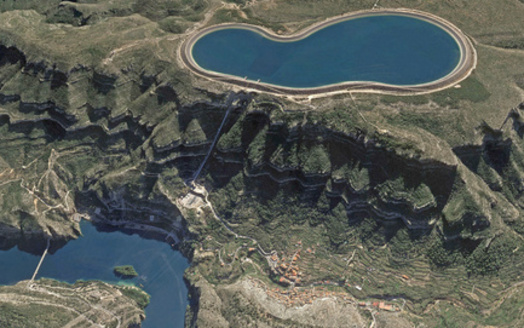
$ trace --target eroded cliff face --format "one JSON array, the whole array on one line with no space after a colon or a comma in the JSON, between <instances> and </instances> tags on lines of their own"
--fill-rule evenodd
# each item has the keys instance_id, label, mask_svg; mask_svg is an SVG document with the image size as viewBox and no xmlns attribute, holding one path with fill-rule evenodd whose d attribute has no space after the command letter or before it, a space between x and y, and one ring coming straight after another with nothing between
<instances>
[{"instance_id":1,"label":"eroded cliff face","mask_svg":"<svg viewBox=\"0 0 524 328\"><path fill-rule=\"evenodd\" d=\"M87 67L77 67L65 73L48 64L27 62L23 52L14 47L3 47L0 52L0 68L2 72L0 122L2 133L2 145L0 165L2 180L2 247L11 247L16 243L32 246L33 252L44 246L46 238L63 239L75 238L79 234L77 222L85 214L123 220L131 216L138 220L155 216L157 226L170 225L177 216L173 203L169 199L183 187L178 171L188 174L194 170L198 156L205 153L208 140L216 127L208 115L221 115L221 106L204 101L186 106L180 106L175 90L168 84L160 85L153 76L140 75L126 87L118 86L121 82L117 76L98 73ZM153 150L169 152L171 164L165 164L148 157ZM158 123L163 121L169 124L171 119L177 124L171 129ZM188 157L179 166L172 163L180 161L179 157ZM178 150L168 147L178 143ZM35 244L34 238L39 238L40 242Z\"/></svg>"},{"instance_id":2,"label":"eroded cliff face","mask_svg":"<svg viewBox=\"0 0 524 328\"><path fill-rule=\"evenodd\" d=\"M159 225L170 225L172 217L180 214L172 200L183 193L182 179L192 178L216 137L219 141L201 175L209 174L211 187L219 191L235 176L242 175L246 193L258 197L259 202L272 198L281 190L293 189L298 199L305 204L314 204L322 197L327 197L332 207L342 204L350 220L372 217L382 220L402 220L408 228L429 231L435 225L442 225L443 234L450 236L464 231L483 232L493 221L500 220L518 224L518 211L500 192L502 188L486 174L477 174L466 157L473 157L466 148L445 146L433 153L431 143L439 140L429 135L410 136L417 142L398 138L393 131L374 129L346 114L348 130L342 131L325 126L318 113L307 111L286 112L285 107L276 100L257 101L257 96L241 93L203 95L202 99L186 103L180 101L177 91L168 83L143 75L121 87L119 80L138 73L131 71L117 75L107 75L88 68L81 68L65 73L42 64L28 63L20 49L4 47L1 60L5 78L1 89L4 148L2 167L6 182L3 187L17 189L19 207L14 208L5 199L5 231L15 228L30 236L40 230L47 235L76 236L77 205L86 212L123 220L131 213L157 213ZM491 170L500 172L508 165L512 143L510 137L502 143L488 134L482 146L471 146ZM219 136L215 135L227 110L232 112ZM467 206L456 208L452 204L467 201ZM486 181L491 188L479 193ZM504 214L498 212L503 206Z\"/></svg>"},{"instance_id":3,"label":"eroded cliff face","mask_svg":"<svg viewBox=\"0 0 524 328\"><path fill-rule=\"evenodd\" d=\"M219 182L226 181L239 173L243 174L246 185L269 186L276 195L278 188L296 188L299 198L306 203L310 201L315 202L321 195L325 195L333 202L341 202L346 209L349 218L369 216L384 220L402 220L411 229L428 229L435 224L451 193L457 173L457 162L431 158L415 158L409 155L397 154L394 149L383 144L379 133L369 135L362 131L347 133L331 129L311 120L312 113L295 114L292 122L286 122L272 116L271 111L260 111L255 104L231 128L219 141L215 165L216 171L211 173ZM263 197L269 192L255 186L252 192ZM228 142L237 142L238 145L229 146Z\"/></svg>"},{"instance_id":4,"label":"eroded cliff face","mask_svg":"<svg viewBox=\"0 0 524 328\"><path fill-rule=\"evenodd\" d=\"M317 204L319 199L328 198L327 212L342 203L349 220L359 220L366 216L385 221L401 220L409 229L429 231L436 225L445 238L481 238L493 223L498 230L500 221L515 224L520 221L519 212L514 202L493 185L488 176L484 176L471 169L458 147L453 150L444 144L436 152L426 151L438 139L420 135L417 143L403 140L386 130L366 131L359 129L357 122L352 122L354 132L344 132L328 128L317 121L318 115L310 112L287 114L281 113L276 106L269 106L266 102L261 106L254 101L231 127L221 137L209 172L216 187L227 189L234 177L240 176L244 187L240 187L246 196L218 194L228 198L237 206L250 197L254 197L260 202L275 198L280 190L292 190L299 201L305 204ZM519 149L511 150L511 136L502 142L486 135L477 155L487 158L489 170L502 171L508 164L509 157L512 152L518 156ZM233 217L232 222L242 224L241 217ZM519 167L521 163L514 163L513 167Z\"/></svg>"}]
</instances>

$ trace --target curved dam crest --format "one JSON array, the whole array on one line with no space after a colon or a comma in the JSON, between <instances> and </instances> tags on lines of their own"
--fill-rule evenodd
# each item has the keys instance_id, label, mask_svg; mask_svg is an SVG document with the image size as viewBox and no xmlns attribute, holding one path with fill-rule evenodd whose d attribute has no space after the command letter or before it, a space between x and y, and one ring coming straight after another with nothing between
<instances>
[{"instance_id":1,"label":"curved dam crest","mask_svg":"<svg viewBox=\"0 0 524 328\"><path fill-rule=\"evenodd\" d=\"M181 55L184 64L199 75L219 81L235 84L244 87L272 93L294 95L310 95L351 91L398 93L422 93L442 89L458 82L468 76L476 64L476 53L471 43L455 26L431 14L393 10L358 12L321 23L292 36L274 35L259 27L243 24L226 24L209 27L195 34L183 43Z\"/></svg>"}]
</instances>

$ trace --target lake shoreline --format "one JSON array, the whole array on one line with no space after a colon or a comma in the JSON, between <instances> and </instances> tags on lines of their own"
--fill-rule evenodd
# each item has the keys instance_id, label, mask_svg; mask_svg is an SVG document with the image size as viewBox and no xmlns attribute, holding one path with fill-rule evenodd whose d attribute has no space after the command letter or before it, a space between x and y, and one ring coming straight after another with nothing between
<instances>
[{"instance_id":1,"label":"lake shoreline","mask_svg":"<svg viewBox=\"0 0 524 328\"><path fill-rule=\"evenodd\" d=\"M48 255L43 262L35 281L45 278L72 285L79 281L102 282L112 285L128 284L137 286L151 295L151 302L145 311L148 319L143 323L143 327L165 326L165 322L176 322L175 327L182 327L188 301L187 297L190 286L184 276L185 271L191 263L186 254L176 247L171 240L165 240L168 233L162 233L163 229L139 225L133 226L128 223L116 226L100 220L86 218L79 223L83 234L77 240L71 240L54 254ZM2 253L2 259L12 272L0 279L0 285L12 286L29 277L40 257L13 248L9 253ZM114 267L131 264L139 274L131 279L115 278ZM170 304L169 313L165 312L165 304Z\"/></svg>"},{"instance_id":2,"label":"lake shoreline","mask_svg":"<svg viewBox=\"0 0 524 328\"><path fill-rule=\"evenodd\" d=\"M249 91L260 92L283 96L317 98L343 93L359 92L401 95L408 95L423 94L442 90L457 84L467 78L475 68L477 63L477 54L470 39L462 33L460 29L451 23L433 14L409 9L386 9L382 10L363 10L331 18L315 24L303 30L290 35L279 35L263 27L239 23L226 23L207 27L189 36L181 45L179 53L180 59L183 65L198 76L211 80L236 86ZM402 15L426 21L442 29L454 39L459 47L461 53L459 62L452 72L437 80L427 83L415 85L393 85L375 82L353 81L309 88L294 88L247 80L236 76L209 71L199 66L193 58L192 51L194 44L202 37L212 32L223 29L232 28L248 29L274 41L285 42L291 42L303 39L315 32L331 25L351 19L379 15Z\"/></svg>"}]
</instances>

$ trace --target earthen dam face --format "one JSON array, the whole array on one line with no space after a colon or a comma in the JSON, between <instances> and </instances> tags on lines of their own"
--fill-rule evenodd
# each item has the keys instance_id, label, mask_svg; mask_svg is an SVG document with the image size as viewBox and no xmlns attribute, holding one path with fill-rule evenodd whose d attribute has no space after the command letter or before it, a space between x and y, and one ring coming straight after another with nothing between
<instances>
[{"instance_id":1,"label":"earthen dam face","mask_svg":"<svg viewBox=\"0 0 524 328\"><path fill-rule=\"evenodd\" d=\"M323 22L291 36L281 36L256 26L241 24L225 24L208 27L189 37L182 45L181 56L185 65L200 76L250 89L284 95L316 95L352 91L380 92L405 94L424 93L442 89L457 83L467 77L476 65L476 53L469 39L455 26L439 17L417 11L399 10L383 10L357 12Z\"/></svg>"}]
</instances>

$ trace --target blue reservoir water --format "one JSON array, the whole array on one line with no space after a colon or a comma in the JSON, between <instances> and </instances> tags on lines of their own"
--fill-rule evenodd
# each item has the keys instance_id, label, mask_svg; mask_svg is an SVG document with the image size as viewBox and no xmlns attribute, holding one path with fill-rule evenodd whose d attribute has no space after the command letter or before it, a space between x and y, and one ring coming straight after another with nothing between
<instances>
[{"instance_id":1,"label":"blue reservoir water","mask_svg":"<svg viewBox=\"0 0 524 328\"><path fill-rule=\"evenodd\" d=\"M72 283L78 280L102 280L107 282L118 283L122 281L113 275L113 266L132 264L140 276L126 281L143 285L143 289L151 296L151 301L146 310L146 319L143 323L144 328L184 327L184 317L187 304L187 289L183 281L183 274L189 263L179 252L175 251L166 243L151 239L145 239L135 234L131 235L120 232L99 232L93 225L84 222L80 225L84 236L68 243L54 254L48 254L41 267L37 278L44 277ZM13 284L21 280L30 279L40 259L39 256L32 255L14 248L7 251L0 251L0 285L6 285Z\"/></svg>"},{"instance_id":2,"label":"blue reservoir water","mask_svg":"<svg viewBox=\"0 0 524 328\"><path fill-rule=\"evenodd\" d=\"M456 67L460 59L460 49L455 39L438 26L416 18L393 14L361 17L340 22L317 31L304 39L292 42L279 42L268 39L256 32L240 28L228 28L212 32L201 37L193 46L192 55L197 64L207 70L227 74L280 86L300 88L315 87L350 81L378 82L395 85L414 85L434 81L447 75Z\"/></svg>"}]
</instances>

